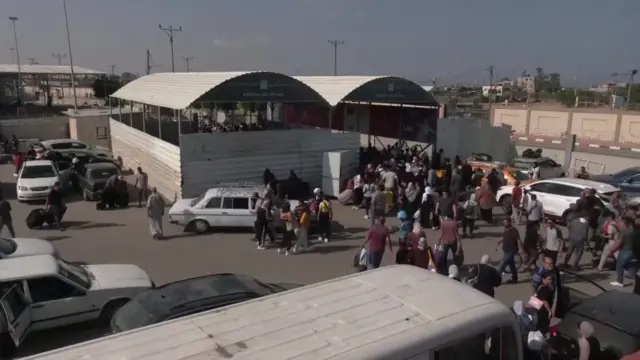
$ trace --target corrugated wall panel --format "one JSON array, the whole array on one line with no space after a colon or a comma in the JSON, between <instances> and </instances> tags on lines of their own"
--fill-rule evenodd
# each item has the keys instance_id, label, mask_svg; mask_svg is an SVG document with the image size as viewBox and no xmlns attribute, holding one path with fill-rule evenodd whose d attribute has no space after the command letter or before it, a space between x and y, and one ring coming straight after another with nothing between
<instances>
[{"instance_id":1,"label":"corrugated wall panel","mask_svg":"<svg viewBox=\"0 0 640 360\"><path fill-rule=\"evenodd\" d=\"M301 130L198 134L182 135L181 140L181 149L183 185L183 197L193 197L220 182L262 182L262 175L265 168L269 168L278 179L286 179L290 170L295 170L299 177L313 186L321 186L323 153L328 151L345 150L352 150L356 163L359 152L360 140L360 133L332 133L327 130L305 129Z\"/></svg>"},{"instance_id":2,"label":"corrugated wall panel","mask_svg":"<svg viewBox=\"0 0 640 360\"><path fill-rule=\"evenodd\" d=\"M134 170L139 166L149 175L149 186L155 186L158 190L170 203L181 196L181 184L180 149L176 146L114 120L110 119L110 125L112 148L115 157L121 157L125 167Z\"/></svg>"}]
</instances>

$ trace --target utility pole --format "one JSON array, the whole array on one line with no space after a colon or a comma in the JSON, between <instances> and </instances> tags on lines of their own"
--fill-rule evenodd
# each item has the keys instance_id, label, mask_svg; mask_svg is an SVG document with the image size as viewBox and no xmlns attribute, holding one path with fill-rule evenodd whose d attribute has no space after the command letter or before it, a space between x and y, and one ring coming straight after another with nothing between
<instances>
[{"instance_id":1,"label":"utility pole","mask_svg":"<svg viewBox=\"0 0 640 360\"><path fill-rule=\"evenodd\" d=\"M154 64L152 58L150 51L147 48L146 53L146 75L147 75L151 74L152 68L160 66L161 65Z\"/></svg>"},{"instance_id":2,"label":"utility pole","mask_svg":"<svg viewBox=\"0 0 640 360\"><path fill-rule=\"evenodd\" d=\"M15 47L16 56L18 72L18 79L17 94L18 102L21 102L22 98L22 87L21 68L19 52L17 32L16 29L16 23L18 19L17 17L13 16L9 17L13 24L13 28Z\"/></svg>"},{"instance_id":3,"label":"utility pole","mask_svg":"<svg viewBox=\"0 0 640 360\"><path fill-rule=\"evenodd\" d=\"M180 26L174 28L173 26L165 27L161 25L159 25L159 29L165 32L169 38L171 51L171 56L172 72L175 72L174 51L174 33L178 32L182 32L182 27Z\"/></svg>"},{"instance_id":4,"label":"utility pole","mask_svg":"<svg viewBox=\"0 0 640 360\"><path fill-rule=\"evenodd\" d=\"M111 68L111 74L114 79L115 77L115 71L116 65L112 65L114 64L108 66Z\"/></svg>"},{"instance_id":5,"label":"utility pole","mask_svg":"<svg viewBox=\"0 0 640 360\"><path fill-rule=\"evenodd\" d=\"M62 65L62 59L66 58L67 55L66 54L52 53L52 56L58 60L58 65Z\"/></svg>"},{"instance_id":6,"label":"utility pole","mask_svg":"<svg viewBox=\"0 0 640 360\"><path fill-rule=\"evenodd\" d=\"M28 57L28 58L30 65L35 65L39 64L38 60L37 59L32 57Z\"/></svg>"},{"instance_id":7,"label":"utility pole","mask_svg":"<svg viewBox=\"0 0 640 360\"><path fill-rule=\"evenodd\" d=\"M489 89L489 111L491 110L491 106L493 101L492 94L493 96L493 91L494 73L495 67L494 65L490 65L487 70L489 73L489 78L490 82Z\"/></svg>"},{"instance_id":8,"label":"utility pole","mask_svg":"<svg viewBox=\"0 0 640 360\"><path fill-rule=\"evenodd\" d=\"M77 111L77 98L76 89L75 76L75 72L73 64L72 50L70 36L68 17L66 4L66 0L63 0L63 6L65 22L66 32L68 44L69 58L70 64L71 80L73 95L73 99L74 111Z\"/></svg>"},{"instance_id":9,"label":"utility pole","mask_svg":"<svg viewBox=\"0 0 640 360\"><path fill-rule=\"evenodd\" d=\"M630 71L630 81L628 86L627 97L627 107L628 109L631 102L632 87L634 84L634 80L636 73L637 75L638 70L635 69Z\"/></svg>"},{"instance_id":10,"label":"utility pole","mask_svg":"<svg viewBox=\"0 0 640 360\"><path fill-rule=\"evenodd\" d=\"M10 48L11 53L12 57L11 55L12 60L12 64L15 64L15 50L17 49L13 48Z\"/></svg>"},{"instance_id":11,"label":"utility pole","mask_svg":"<svg viewBox=\"0 0 640 360\"><path fill-rule=\"evenodd\" d=\"M329 43L333 46L334 50L334 76L337 76L338 70L338 48L339 46L344 44L344 41L340 40L328 40Z\"/></svg>"},{"instance_id":12,"label":"utility pole","mask_svg":"<svg viewBox=\"0 0 640 360\"><path fill-rule=\"evenodd\" d=\"M190 61L194 59L193 57L182 57L182 60L184 60L186 64L186 71L189 72L190 72Z\"/></svg>"}]
</instances>

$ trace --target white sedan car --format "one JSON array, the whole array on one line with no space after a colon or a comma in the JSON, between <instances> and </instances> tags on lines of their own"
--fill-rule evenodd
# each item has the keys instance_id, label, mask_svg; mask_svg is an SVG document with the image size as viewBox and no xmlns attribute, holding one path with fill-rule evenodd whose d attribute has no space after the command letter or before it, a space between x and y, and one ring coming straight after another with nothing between
<instances>
[{"instance_id":1,"label":"white sedan car","mask_svg":"<svg viewBox=\"0 0 640 360\"><path fill-rule=\"evenodd\" d=\"M594 189L604 208L610 211L613 211L610 201L612 195L621 191L619 188L605 183L574 178L554 178L556 179L543 180L530 184L520 186L531 194L535 194L538 200L542 203L545 214L552 218L562 220L566 223L566 217L569 213L570 205L575 204L580 197L581 193L586 189ZM511 206L511 196L514 185L508 185L500 188L497 194L498 201L503 207L507 207Z\"/></svg>"},{"instance_id":2,"label":"white sedan car","mask_svg":"<svg viewBox=\"0 0 640 360\"><path fill-rule=\"evenodd\" d=\"M16 189L18 201L22 202L40 200L46 199L50 190L56 182L60 182L63 188L70 186L71 172L69 169L59 171L54 162L50 160L32 160L24 163L21 170L18 175Z\"/></svg>"},{"instance_id":3,"label":"white sedan car","mask_svg":"<svg viewBox=\"0 0 640 360\"><path fill-rule=\"evenodd\" d=\"M33 238L4 238L0 237L0 259L5 259L14 258L37 255L48 255L57 256L57 251L50 241Z\"/></svg>"},{"instance_id":4,"label":"white sedan car","mask_svg":"<svg viewBox=\"0 0 640 360\"><path fill-rule=\"evenodd\" d=\"M88 265L77 265L49 255L39 255L0 260L0 316L5 317L3 322L0 318L0 323L9 324L9 333L17 347L29 332L49 329L96 320L109 324L114 313L122 306L138 294L147 290L154 286L147 273L136 265L120 264Z\"/></svg>"}]
</instances>

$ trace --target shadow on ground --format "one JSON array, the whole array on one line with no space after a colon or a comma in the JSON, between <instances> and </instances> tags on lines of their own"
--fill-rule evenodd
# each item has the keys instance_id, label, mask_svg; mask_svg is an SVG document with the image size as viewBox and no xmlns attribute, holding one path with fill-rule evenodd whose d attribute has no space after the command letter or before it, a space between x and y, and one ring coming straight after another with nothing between
<instances>
[{"instance_id":1,"label":"shadow on ground","mask_svg":"<svg viewBox=\"0 0 640 360\"><path fill-rule=\"evenodd\" d=\"M329 245L318 245L311 248L306 252L309 253L320 254L324 255L333 253L337 252L341 252L348 251L353 249L358 248L358 246L350 245L336 245L331 244Z\"/></svg>"}]
</instances>

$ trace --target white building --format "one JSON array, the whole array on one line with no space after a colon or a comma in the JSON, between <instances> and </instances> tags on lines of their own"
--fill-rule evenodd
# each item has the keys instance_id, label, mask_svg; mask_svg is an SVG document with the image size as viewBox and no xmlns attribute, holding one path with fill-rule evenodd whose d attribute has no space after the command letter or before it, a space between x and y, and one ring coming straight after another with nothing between
<instances>
[{"instance_id":1,"label":"white building","mask_svg":"<svg viewBox=\"0 0 640 360\"><path fill-rule=\"evenodd\" d=\"M531 76L523 76L516 78L516 86L530 93L536 92L535 91L535 77Z\"/></svg>"},{"instance_id":2,"label":"white building","mask_svg":"<svg viewBox=\"0 0 640 360\"><path fill-rule=\"evenodd\" d=\"M488 97L491 92L494 96L498 97L502 97L505 90L509 88L504 86L505 85L495 84L497 85L487 86L482 86L482 93L483 97Z\"/></svg>"}]
</instances>

